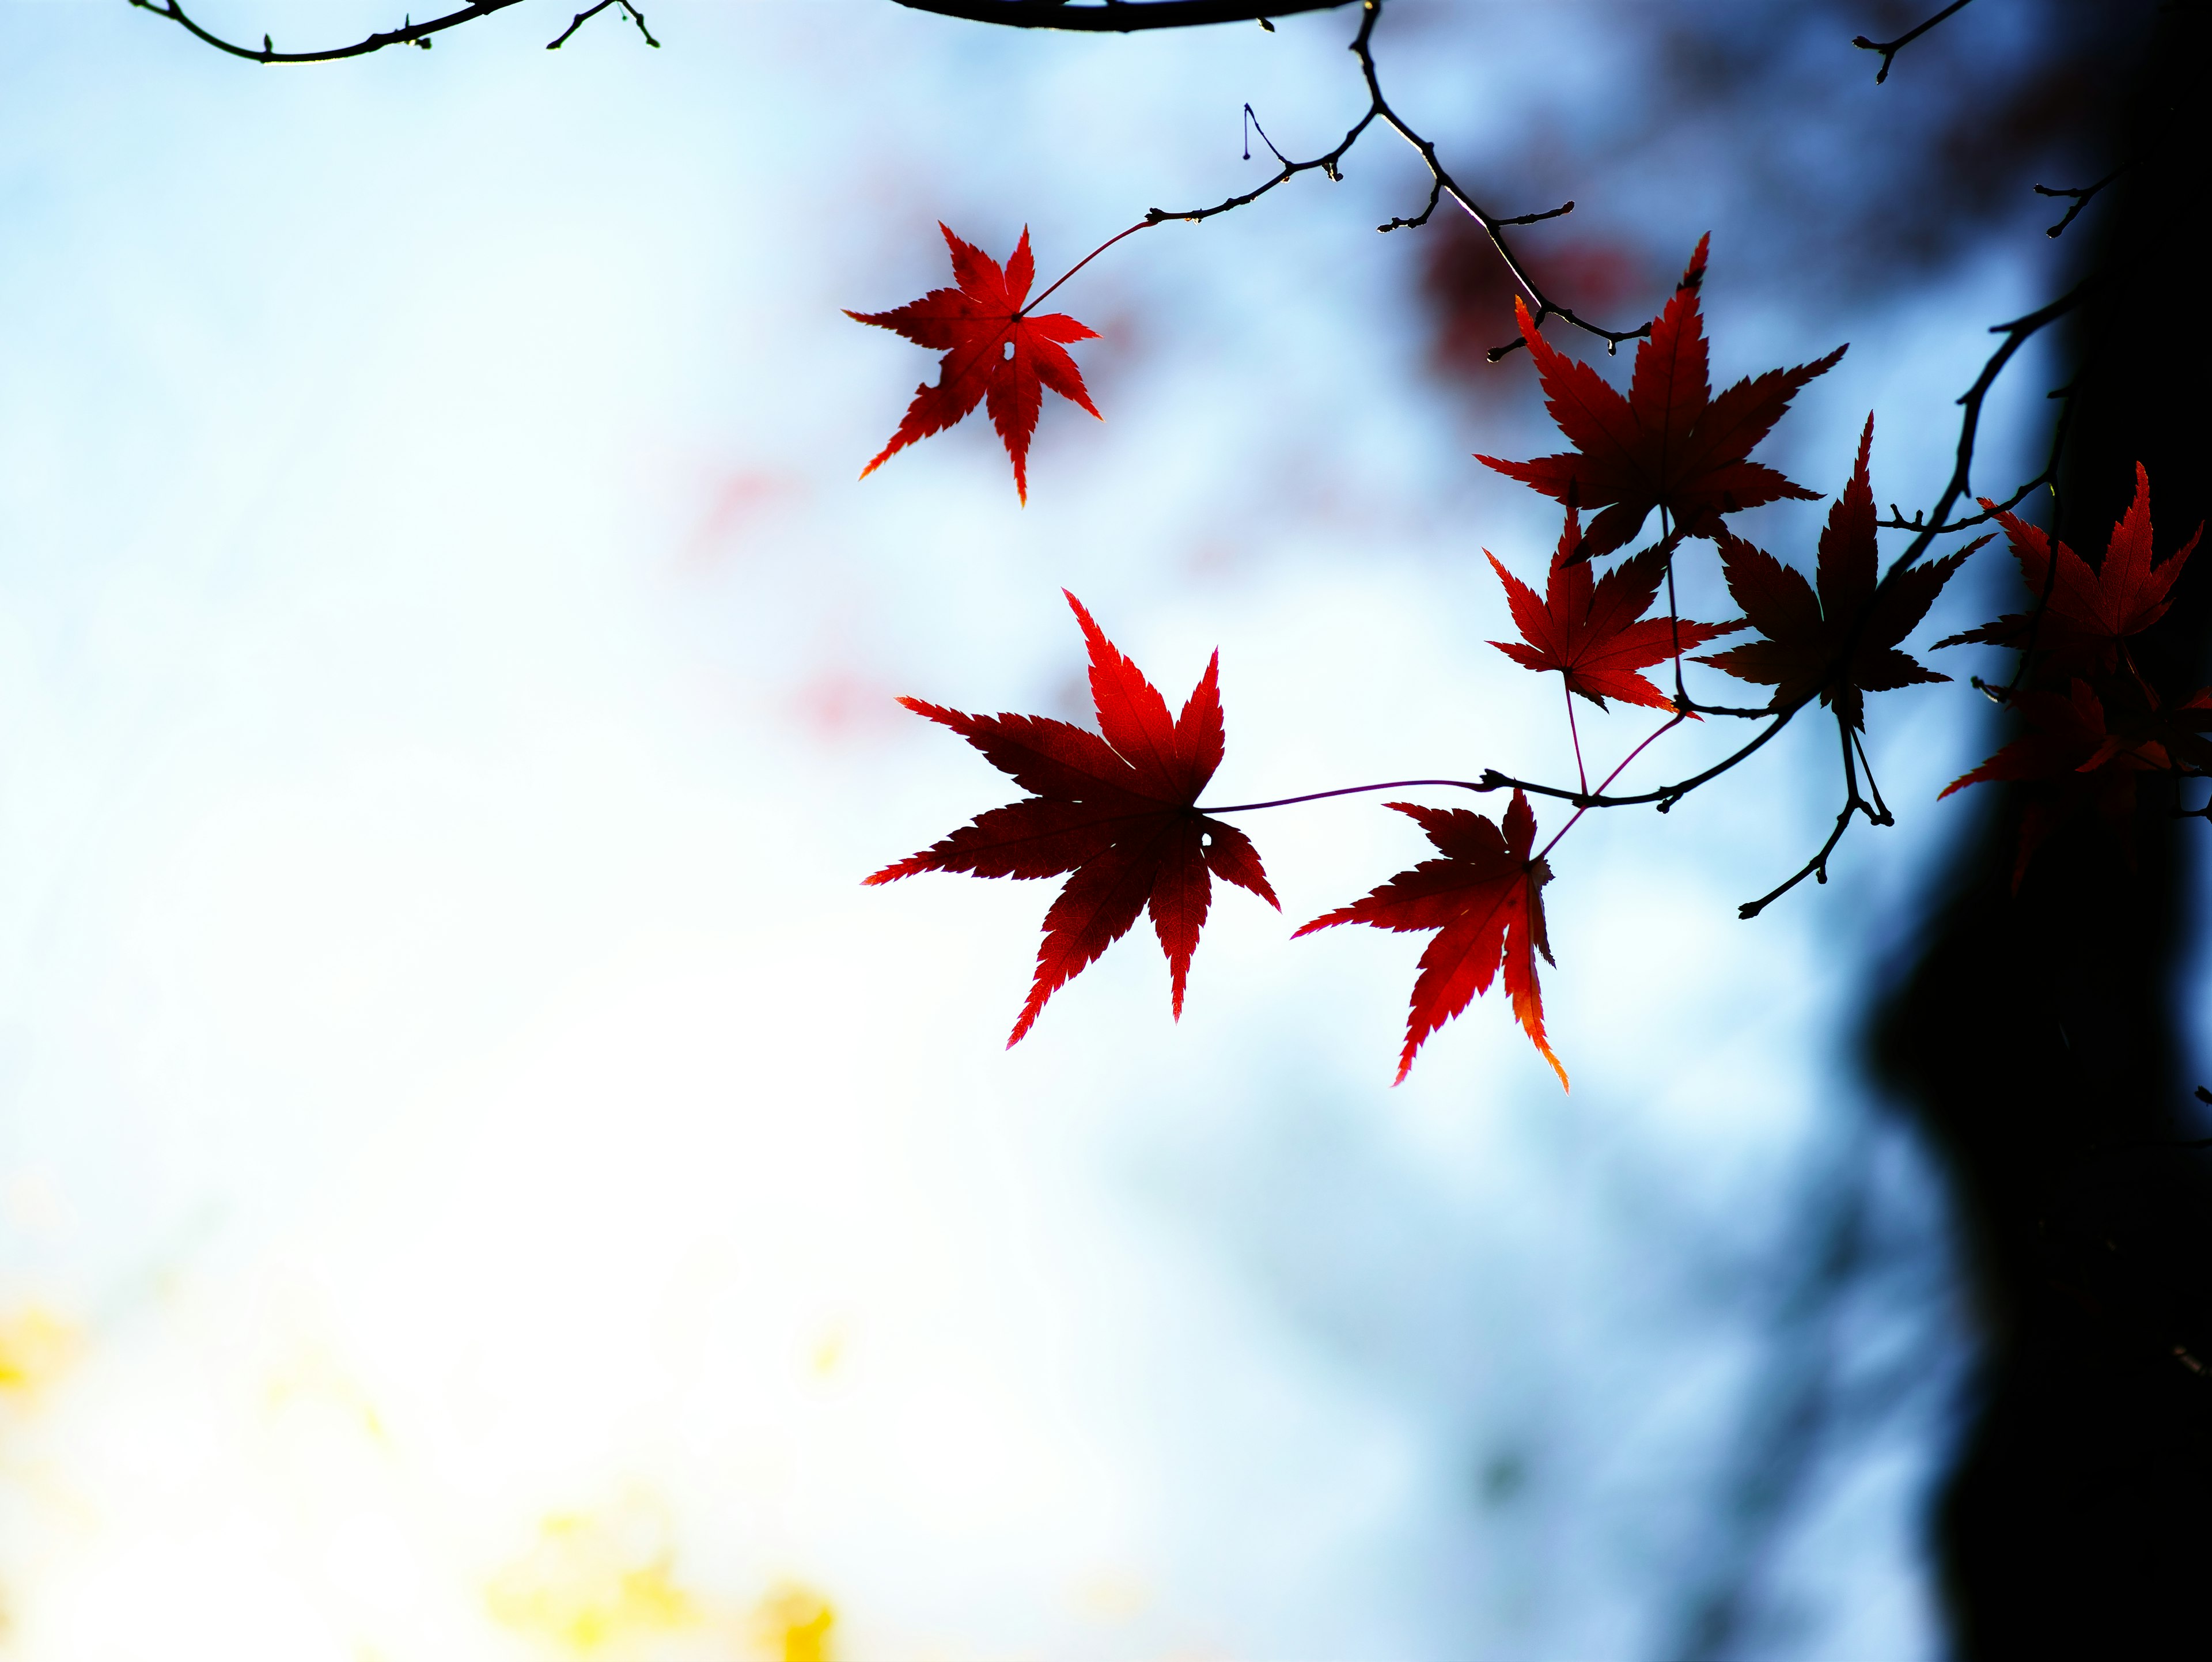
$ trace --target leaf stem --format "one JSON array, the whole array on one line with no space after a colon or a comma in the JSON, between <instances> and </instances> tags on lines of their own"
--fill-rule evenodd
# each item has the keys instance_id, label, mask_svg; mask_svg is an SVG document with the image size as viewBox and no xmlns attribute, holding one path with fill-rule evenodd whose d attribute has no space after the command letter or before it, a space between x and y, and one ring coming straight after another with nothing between
<instances>
[{"instance_id":1,"label":"leaf stem","mask_svg":"<svg viewBox=\"0 0 2212 1662\"><path fill-rule=\"evenodd\" d=\"M1578 782L1584 793L1588 791L1587 773L1580 745L1571 691L1569 686L1565 673L1562 671L1562 685L1571 740L1577 767Z\"/></svg>"},{"instance_id":2,"label":"leaf stem","mask_svg":"<svg viewBox=\"0 0 2212 1662\"><path fill-rule=\"evenodd\" d=\"M1686 713L1679 711L1632 749L1601 782L1596 794L1601 795L1642 752L1662 734L1688 718ZM1595 803L1586 800L1577 804L1577 811L1534 857L1539 860L1545 858L1557 844L1590 809ZM1587 791L1585 780L1585 799L1593 795Z\"/></svg>"},{"instance_id":3,"label":"leaf stem","mask_svg":"<svg viewBox=\"0 0 2212 1662\"><path fill-rule=\"evenodd\" d=\"M1106 240L1022 307L1016 316L1026 316L1052 294L1107 249L1127 236L1148 228L1161 222L1147 218L1140 221Z\"/></svg>"},{"instance_id":4,"label":"leaf stem","mask_svg":"<svg viewBox=\"0 0 2212 1662\"><path fill-rule=\"evenodd\" d=\"M1428 778L1399 780L1322 791L1257 802L1224 806L1194 805L1193 812L1210 815L1260 810L1357 794L1427 786L1458 788L1482 793L1493 789L1497 787L1461 779Z\"/></svg>"}]
</instances>

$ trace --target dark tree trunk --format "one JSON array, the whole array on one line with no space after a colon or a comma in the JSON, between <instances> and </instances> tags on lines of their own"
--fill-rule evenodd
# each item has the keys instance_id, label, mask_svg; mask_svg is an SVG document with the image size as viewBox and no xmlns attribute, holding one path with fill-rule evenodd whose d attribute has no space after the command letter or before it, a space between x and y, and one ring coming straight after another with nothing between
<instances>
[{"instance_id":1,"label":"dark tree trunk","mask_svg":"<svg viewBox=\"0 0 2212 1662\"><path fill-rule=\"evenodd\" d=\"M2021 801L1998 796L1926 930L1917 965L1881 1014L1879 1062L1932 1148L1949 1185L1984 1336L1977 1395L1937 1511L1937 1545L1959 1655L1968 1659L2212 1656L2212 1152L2178 1146L2199 1130L2182 1067L2178 986L2203 821L2174 819L2164 781L2145 781L2132 871L2110 835L2081 825L2044 846L2016 898L2008 890ZM2212 510L2212 344L2206 339L2208 185L2202 106L2212 77L2203 5L2167 7L2135 89L2116 118L2132 170L2115 186L2097 293L2073 332L2079 399L2055 529L2079 551L2100 554L2145 463L2162 554ZM2212 618L2212 557L2198 553L2170 615L2145 638L2144 670L2164 694L2183 697L2204 679Z\"/></svg>"}]
</instances>

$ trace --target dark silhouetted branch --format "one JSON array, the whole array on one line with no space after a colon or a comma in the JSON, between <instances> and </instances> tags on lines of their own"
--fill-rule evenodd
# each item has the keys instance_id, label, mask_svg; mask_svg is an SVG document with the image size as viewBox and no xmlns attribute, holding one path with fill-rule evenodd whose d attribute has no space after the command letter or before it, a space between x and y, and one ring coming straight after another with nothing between
<instances>
[{"instance_id":1,"label":"dark silhouetted branch","mask_svg":"<svg viewBox=\"0 0 2212 1662\"><path fill-rule=\"evenodd\" d=\"M306 64L331 62L365 56L394 46L413 46L428 51L434 35L509 8L520 0L480 0L455 11L416 25L409 19L398 28L374 33L345 46L301 52L276 51L268 33L258 47L240 45L216 35L186 14L177 0L128 0L131 5L170 21L204 44L228 55L262 64ZM549 43L549 49L558 48L586 21L616 4L629 15L649 46L660 45L650 33L642 14L629 0L601 0L575 17L558 38Z\"/></svg>"},{"instance_id":2,"label":"dark silhouetted branch","mask_svg":"<svg viewBox=\"0 0 2212 1662\"><path fill-rule=\"evenodd\" d=\"M1059 0L896 0L896 3L928 13L1008 27L1123 33L1256 21L1268 27L1270 17L1334 9L1351 0L1275 0L1275 3L1255 3L1254 0L1108 0L1103 4L1075 5Z\"/></svg>"},{"instance_id":3,"label":"dark silhouetted branch","mask_svg":"<svg viewBox=\"0 0 2212 1662\"><path fill-rule=\"evenodd\" d=\"M548 43L547 50L557 50L589 20L613 6L618 6L633 21L647 45L657 49L660 44L651 33L642 14L629 0L597 0L597 3L575 15L570 25L555 40Z\"/></svg>"},{"instance_id":4,"label":"dark silhouetted branch","mask_svg":"<svg viewBox=\"0 0 2212 1662\"><path fill-rule=\"evenodd\" d=\"M2055 188L2036 184L2033 188L2037 194L2050 198L2072 198L2071 204L2059 221L2046 228L2046 235L2054 239L2059 237L2087 204L2127 170L2129 164L2124 163L2089 186L2075 188Z\"/></svg>"}]
</instances>

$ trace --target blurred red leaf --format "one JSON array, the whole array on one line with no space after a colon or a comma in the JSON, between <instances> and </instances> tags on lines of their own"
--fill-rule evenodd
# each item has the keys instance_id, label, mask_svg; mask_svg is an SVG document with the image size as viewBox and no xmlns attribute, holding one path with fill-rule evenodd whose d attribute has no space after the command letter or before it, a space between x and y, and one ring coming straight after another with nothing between
<instances>
[{"instance_id":1,"label":"blurred red leaf","mask_svg":"<svg viewBox=\"0 0 2212 1662\"><path fill-rule=\"evenodd\" d=\"M2170 591L2201 536L2202 525L2179 550L2154 563L2147 469L2136 464L2136 491L2130 506L2113 528L2104 558L2095 571L2063 541L2056 543L2057 571L2052 572L2053 545L2046 533L1982 498L1982 506L2002 524L2030 594L2041 598L2048 586L2049 600L2039 624L2028 613L2014 613L1938 642L1939 647L1976 642L2023 649L2032 639L2058 669L2109 670L2115 666L2119 641L2148 628L2166 612Z\"/></svg>"}]
</instances>

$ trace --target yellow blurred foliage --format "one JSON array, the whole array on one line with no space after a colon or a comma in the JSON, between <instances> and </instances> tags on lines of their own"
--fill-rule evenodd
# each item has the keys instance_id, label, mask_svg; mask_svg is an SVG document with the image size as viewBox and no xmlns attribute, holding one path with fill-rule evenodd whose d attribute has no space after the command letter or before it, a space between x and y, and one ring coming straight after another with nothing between
<instances>
[{"instance_id":1,"label":"yellow blurred foliage","mask_svg":"<svg viewBox=\"0 0 2212 1662\"><path fill-rule=\"evenodd\" d=\"M830 1635L836 1619L833 1607L819 1593L796 1583L785 1583L772 1590L757 1611L757 1625L763 1653L775 1662L835 1662Z\"/></svg>"},{"instance_id":2,"label":"yellow blurred foliage","mask_svg":"<svg viewBox=\"0 0 2212 1662\"><path fill-rule=\"evenodd\" d=\"M21 1399L33 1399L67 1370L81 1346L77 1330L38 1305L27 1305L0 1319L0 1393Z\"/></svg>"},{"instance_id":3,"label":"yellow blurred foliage","mask_svg":"<svg viewBox=\"0 0 2212 1662\"><path fill-rule=\"evenodd\" d=\"M503 1624L586 1654L617 1641L633 1641L691 1627L701 1619L694 1602L672 1580L673 1553L665 1519L656 1507L633 1502L599 1514L563 1513L545 1518L532 1549L495 1578L486 1592L492 1614Z\"/></svg>"}]
</instances>

